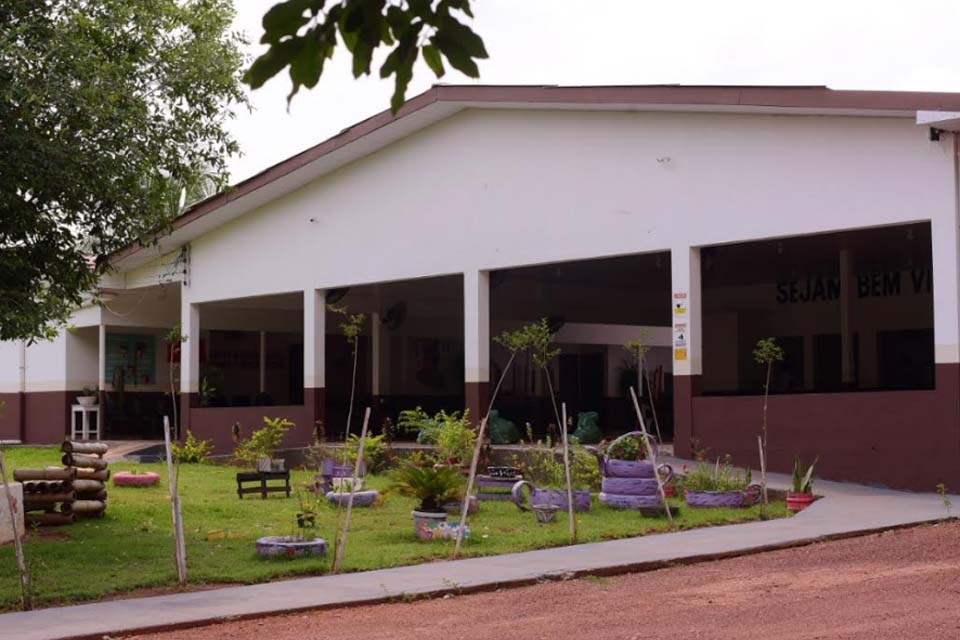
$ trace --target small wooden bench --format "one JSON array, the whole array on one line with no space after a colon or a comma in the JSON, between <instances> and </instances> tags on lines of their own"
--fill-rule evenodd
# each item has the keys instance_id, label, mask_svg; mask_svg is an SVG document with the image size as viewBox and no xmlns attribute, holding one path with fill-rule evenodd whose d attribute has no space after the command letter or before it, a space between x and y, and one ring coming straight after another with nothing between
<instances>
[{"instance_id":1,"label":"small wooden bench","mask_svg":"<svg viewBox=\"0 0 960 640\"><path fill-rule=\"evenodd\" d=\"M291 490L290 483L290 476L289 469L285 471L256 472L240 472L236 474L237 486L237 492L240 499L243 499L244 494L254 494L259 493L262 499L266 499L268 493L279 492L285 492L286 497L290 497ZM283 484L277 484L271 485L267 483L273 480L279 481L282 480ZM258 485L251 487L245 487L244 484L254 484Z\"/></svg>"}]
</instances>

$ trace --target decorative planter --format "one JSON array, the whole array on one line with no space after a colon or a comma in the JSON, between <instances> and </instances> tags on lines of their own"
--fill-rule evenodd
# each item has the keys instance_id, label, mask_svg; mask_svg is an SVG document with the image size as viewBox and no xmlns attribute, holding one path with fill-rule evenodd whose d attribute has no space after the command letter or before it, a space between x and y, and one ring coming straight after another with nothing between
<instances>
[{"instance_id":1,"label":"decorative planter","mask_svg":"<svg viewBox=\"0 0 960 640\"><path fill-rule=\"evenodd\" d=\"M160 478L158 474L153 472L147 472L137 473L120 471L112 475L114 486L143 487L157 486L160 482Z\"/></svg>"},{"instance_id":2,"label":"decorative planter","mask_svg":"<svg viewBox=\"0 0 960 640\"><path fill-rule=\"evenodd\" d=\"M520 469L516 467L506 466L489 466L487 469L487 476L498 479L512 479L517 478L520 474Z\"/></svg>"},{"instance_id":3,"label":"decorative planter","mask_svg":"<svg viewBox=\"0 0 960 640\"><path fill-rule=\"evenodd\" d=\"M689 490L685 492L685 499L688 506L701 508L706 507L725 507L736 508L755 504L759 498L758 485L752 485L741 491L695 491Z\"/></svg>"},{"instance_id":4,"label":"decorative planter","mask_svg":"<svg viewBox=\"0 0 960 640\"><path fill-rule=\"evenodd\" d=\"M462 502L451 502L444 505L444 509L448 515L460 516L462 507ZM479 504L477 496L470 496L468 507L468 514L475 514L479 509Z\"/></svg>"},{"instance_id":5,"label":"decorative planter","mask_svg":"<svg viewBox=\"0 0 960 640\"><path fill-rule=\"evenodd\" d=\"M563 489L540 489L535 487L528 481L522 480L513 485L511 492L513 500L521 510L528 510L523 499L522 491L524 486L528 487L530 494L529 501L531 505L552 505L564 510L568 509L567 491ZM588 511L590 507L590 492L586 490L573 490L574 511Z\"/></svg>"},{"instance_id":6,"label":"decorative planter","mask_svg":"<svg viewBox=\"0 0 960 640\"><path fill-rule=\"evenodd\" d=\"M267 536L256 540L256 554L262 557L283 557L324 556L326 552L326 543L323 539L316 537L311 540L305 540L299 537L291 536Z\"/></svg>"},{"instance_id":7,"label":"decorative planter","mask_svg":"<svg viewBox=\"0 0 960 640\"><path fill-rule=\"evenodd\" d=\"M98 404L98 397L94 395L95 396L78 396L76 399L78 404L85 407L89 407L94 406Z\"/></svg>"},{"instance_id":8,"label":"decorative planter","mask_svg":"<svg viewBox=\"0 0 960 640\"><path fill-rule=\"evenodd\" d=\"M455 539L459 525L448 523L447 518L448 514L446 512L440 513L423 512L415 510L412 512L414 523L414 530L418 539L426 541L440 539ZM463 539L469 538L469 527L464 527Z\"/></svg>"},{"instance_id":9,"label":"decorative planter","mask_svg":"<svg viewBox=\"0 0 960 640\"><path fill-rule=\"evenodd\" d=\"M656 478L622 477L603 477L600 491L611 494L638 495L654 495L658 494L658 490Z\"/></svg>"},{"instance_id":10,"label":"decorative planter","mask_svg":"<svg viewBox=\"0 0 960 640\"><path fill-rule=\"evenodd\" d=\"M268 470L275 472L281 472L285 470L285 460L281 458L279 459L271 459L270 469Z\"/></svg>"},{"instance_id":11,"label":"decorative planter","mask_svg":"<svg viewBox=\"0 0 960 640\"><path fill-rule=\"evenodd\" d=\"M813 494L805 493L786 492L786 499L787 509L791 511L797 512L804 509L815 501L815 497Z\"/></svg>"},{"instance_id":12,"label":"decorative planter","mask_svg":"<svg viewBox=\"0 0 960 640\"><path fill-rule=\"evenodd\" d=\"M379 492L375 490L369 490L367 491L358 491L354 493L353 506L358 507L372 506L379 497ZM346 488L343 492L337 491L330 491L326 493L326 499L332 504L346 507L349 501L350 495L349 490Z\"/></svg>"},{"instance_id":13,"label":"decorative planter","mask_svg":"<svg viewBox=\"0 0 960 640\"><path fill-rule=\"evenodd\" d=\"M556 505L542 504L535 504L530 506L535 515L536 521L541 524L548 523L554 520L559 509Z\"/></svg>"},{"instance_id":14,"label":"decorative planter","mask_svg":"<svg viewBox=\"0 0 960 640\"><path fill-rule=\"evenodd\" d=\"M259 472L270 472L272 469L272 460L268 457L262 457L257 459L256 464L256 470Z\"/></svg>"},{"instance_id":15,"label":"decorative planter","mask_svg":"<svg viewBox=\"0 0 960 640\"><path fill-rule=\"evenodd\" d=\"M601 503L613 508L624 509L648 509L662 506L659 496L656 492L649 495L610 494L601 492L598 498Z\"/></svg>"}]
</instances>

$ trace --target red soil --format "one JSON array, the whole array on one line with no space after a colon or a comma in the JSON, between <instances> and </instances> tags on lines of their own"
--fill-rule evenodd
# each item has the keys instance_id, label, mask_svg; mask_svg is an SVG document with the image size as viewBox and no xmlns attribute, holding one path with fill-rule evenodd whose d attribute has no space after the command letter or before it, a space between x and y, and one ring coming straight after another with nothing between
<instances>
[{"instance_id":1,"label":"red soil","mask_svg":"<svg viewBox=\"0 0 960 640\"><path fill-rule=\"evenodd\" d=\"M138 640L243 640L261 638L276 640L353 640L447 638L479 640L585 638L713 640L763 638L782 640L818 639L873 640L920 638L927 640L960 638L960 523L946 523L732 559L610 578L570 580L495 592L408 603L388 604L287 615L142 636Z\"/></svg>"}]
</instances>

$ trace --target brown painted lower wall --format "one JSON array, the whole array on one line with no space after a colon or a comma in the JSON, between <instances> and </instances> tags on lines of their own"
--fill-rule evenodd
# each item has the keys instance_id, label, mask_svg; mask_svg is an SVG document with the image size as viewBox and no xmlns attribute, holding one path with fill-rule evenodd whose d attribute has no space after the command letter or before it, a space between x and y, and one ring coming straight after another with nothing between
<instances>
[{"instance_id":1,"label":"brown painted lower wall","mask_svg":"<svg viewBox=\"0 0 960 640\"><path fill-rule=\"evenodd\" d=\"M24 395L23 409L25 414L25 432L23 441L28 444L51 444L59 442L65 438L69 431L71 405L75 402L79 391L50 391L48 392L29 392Z\"/></svg>"},{"instance_id":2,"label":"brown painted lower wall","mask_svg":"<svg viewBox=\"0 0 960 640\"><path fill-rule=\"evenodd\" d=\"M232 438L232 429L235 422L240 424L241 437L246 438L255 430L263 427L263 417L275 418L279 417L286 418L294 423L284 440L284 447L297 447L311 444L313 429L313 408L305 405L283 406L219 407L212 408L191 407L189 411L189 420L183 423L197 438L213 441L215 454L228 454L236 448Z\"/></svg>"},{"instance_id":3,"label":"brown painted lower wall","mask_svg":"<svg viewBox=\"0 0 960 640\"><path fill-rule=\"evenodd\" d=\"M21 403L23 399L20 393L0 393L0 440L21 440L21 431L20 424L22 412Z\"/></svg>"},{"instance_id":4,"label":"brown painted lower wall","mask_svg":"<svg viewBox=\"0 0 960 640\"><path fill-rule=\"evenodd\" d=\"M473 422L478 424L486 416L489 400L489 382L467 382L464 384L465 392L465 408L469 410L469 414Z\"/></svg>"},{"instance_id":5,"label":"brown painted lower wall","mask_svg":"<svg viewBox=\"0 0 960 640\"><path fill-rule=\"evenodd\" d=\"M954 491L960 489L960 364L938 364L936 370L936 388L931 390L788 395L770 396L768 410L769 466L772 471L790 472L795 454L808 462L818 455L817 475L828 478L931 492L940 481ZM730 453L737 463L758 466L757 436L760 426L762 396L714 397L696 397L692 398L691 438L701 446L709 448L707 456L714 457Z\"/></svg>"}]
</instances>

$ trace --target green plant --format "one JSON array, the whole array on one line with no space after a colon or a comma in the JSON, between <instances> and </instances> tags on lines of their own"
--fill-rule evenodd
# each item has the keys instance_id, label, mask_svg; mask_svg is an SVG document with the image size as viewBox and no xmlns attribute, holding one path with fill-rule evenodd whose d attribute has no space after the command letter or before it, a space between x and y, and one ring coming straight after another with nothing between
<instances>
[{"instance_id":1,"label":"green plant","mask_svg":"<svg viewBox=\"0 0 960 640\"><path fill-rule=\"evenodd\" d=\"M439 462L454 464L460 466L467 464L471 459L476 439L476 434L471 426L468 410L461 415L459 411L448 414L444 411L440 411L434 419L438 426L436 442Z\"/></svg>"},{"instance_id":2,"label":"green plant","mask_svg":"<svg viewBox=\"0 0 960 640\"><path fill-rule=\"evenodd\" d=\"M434 418L430 416L419 406L414 409L402 410L399 415L398 423L397 427L399 432L407 435L417 433L417 442L421 444L436 444L439 428L439 426Z\"/></svg>"},{"instance_id":3,"label":"green plant","mask_svg":"<svg viewBox=\"0 0 960 640\"><path fill-rule=\"evenodd\" d=\"M365 441L363 461L369 473L379 473L385 470L389 463L389 453L386 443L386 436L382 434L374 436L368 434ZM359 450L360 438L357 434L350 434L345 444L345 462L351 465L355 464Z\"/></svg>"},{"instance_id":4,"label":"green plant","mask_svg":"<svg viewBox=\"0 0 960 640\"><path fill-rule=\"evenodd\" d=\"M767 432L767 419L770 382L773 365L783 360L785 355L783 350L777 343L774 337L758 340L753 353L754 360L765 367L765 380L763 386L763 399L761 421L760 450L761 460L761 490L764 514L768 503L766 480L766 464L768 447Z\"/></svg>"},{"instance_id":5,"label":"green plant","mask_svg":"<svg viewBox=\"0 0 960 640\"><path fill-rule=\"evenodd\" d=\"M391 473L392 483L390 490L419 500L418 510L426 512L439 512L443 510L443 504L460 500L463 495L463 479L455 468L445 466L419 465L409 460Z\"/></svg>"},{"instance_id":6,"label":"green plant","mask_svg":"<svg viewBox=\"0 0 960 640\"><path fill-rule=\"evenodd\" d=\"M204 463L213 450L213 445L211 440L201 440L195 437L191 430L188 429L186 439L182 444L175 442L171 443L171 453L175 461L181 463Z\"/></svg>"},{"instance_id":7,"label":"green plant","mask_svg":"<svg viewBox=\"0 0 960 640\"><path fill-rule=\"evenodd\" d=\"M281 445L285 434L293 426L292 422L284 418L271 418L264 416L263 421L265 426L253 432L249 438L240 440L233 456L239 461L247 463L254 463L261 458L271 458Z\"/></svg>"},{"instance_id":8,"label":"green plant","mask_svg":"<svg viewBox=\"0 0 960 640\"><path fill-rule=\"evenodd\" d=\"M611 443L605 447L605 454L612 459L628 461L635 461L644 460L649 457L646 443L641 436L628 436L630 437L621 438Z\"/></svg>"},{"instance_id":9,"label":"green plant","mask_svg":"<svg viewBox=\"0 0 960 640\"><path fill-rule=\"evenodd\" d=\"M551 439L547 437L546 441L540 441L520 454L515 454L509 457L509 464L520 469L524 477L538 487L555 488L566 488L565 472L561 455L555 450ZM595 454L579 444L570 444L571 481L575 488L599 490L601 482L601 475Z\"/></svg>"},{"instance_id":10,"label":"green plant","mask_svg":"<svg viewBox=\"0 0 960 640\"><path fill-rule=\"evenodd\" d=\"M804 471L799 456L795 457L792 478L792 492L806 494L812 493L812 475L818 458Z\"/></svg>"},{"instance_id":11,"label":"green plant","mask_svg":"<svg viewBox=\"0 0 960 640\"><path fill-rule=\"evenodd\" d=\"M81 391L80 395L86 397L92 396L96 396L98 392L98 387L96 386L92 387L92 388L88 386L84 386Z\"/></svg>"},{"instance_id":12,"label":"green plant","mask_svg":"<svg viewBox=\"0 0 960 640\"><path fill-rule=\"evenodd\" d=\"M683 489L690 491L706 491L710 492L743 491L751 482L751 473L748 469L745 473L732 466L729 460L722 463L718 460L714 466L702 464L687 472L683 479Z\"/></svg>"},{"instance_id":13,"label":"green plant","mask_svg":"<svg viewBox=\"0 0 960 640\"><path fill-rule=\"evenodd\" d=\"M948 513L951 511L952 503L948 496L948 491L946 485L943 483L938 483L935 488L944 506Z\"/></svg>"}]
</instances>

